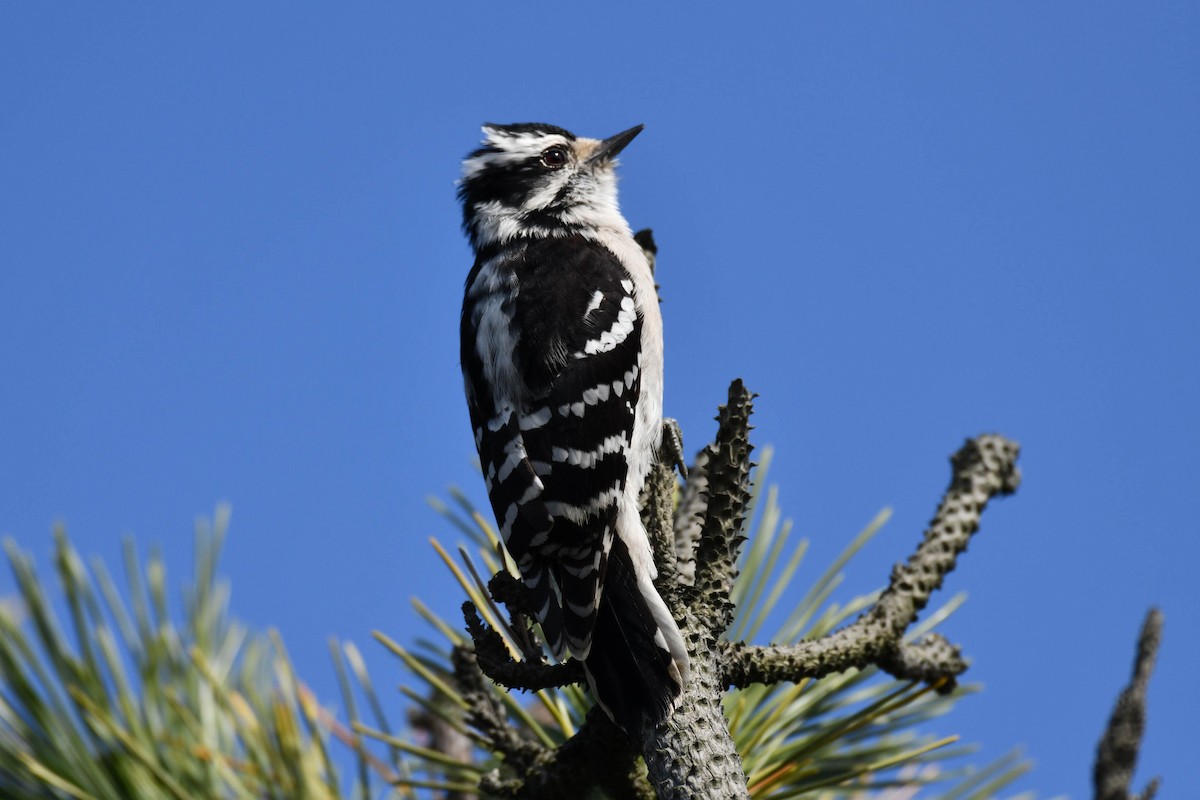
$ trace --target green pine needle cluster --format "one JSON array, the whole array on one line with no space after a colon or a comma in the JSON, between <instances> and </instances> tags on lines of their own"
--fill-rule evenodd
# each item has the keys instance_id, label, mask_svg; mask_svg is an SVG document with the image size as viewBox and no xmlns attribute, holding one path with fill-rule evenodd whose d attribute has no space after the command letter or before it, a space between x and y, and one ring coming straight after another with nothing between
<instances>
[{"instance_id":1,"label":"green pine needle cluster","mask_svg":"<svg viewBox=\"0 0 1200 800\"><path fill-rule=\"evenodd\" d=\"M4 546L19 593L0 606L0 796L8 800L333 800L369 796L361 774L371 764L352 731L336 722L299 680L277 635L249 631L228 614L229 586L216 576L217 559L227 526L228 509L220 508L212 526L198 525L194 578L183 590L182 619L173 619L164 563L155 553L142 563L132 542L125 541L125 585L120 589L105 564L95 559L89 571L61 528L55 534L54 564L60 595L35 571L32 558L9 539ZM334 657L345 684L348 663L381 721L381 712L356 650L348 646ZM358 786L340 781L336 762L348 752L358 752ZM403 765L398 759L384 768L397 774ZM411 797L409 790L397 789L392 796Z\"/></svg>"}]
</instances>

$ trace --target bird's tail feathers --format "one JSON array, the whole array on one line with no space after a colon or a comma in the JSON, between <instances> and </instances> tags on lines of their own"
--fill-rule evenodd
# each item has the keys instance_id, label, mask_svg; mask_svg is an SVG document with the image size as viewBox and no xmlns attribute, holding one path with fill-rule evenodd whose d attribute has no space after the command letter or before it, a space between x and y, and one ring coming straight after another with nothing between
<instances>
[{"instance_id":1,"label":"bird's tail feathers","mask_svg":"<svg viewBox=\"0 0 1200 800\"><path fill-rule=\"evenodd\" d=\"M688 674L688 659L685 645L676 623L647 575L637 575L623 541L616 537L608 558L607 569L589 654L584 663L587 679L596 700L616 723L631 733L639 730L644 720L654 724L665 718L674 708Z\"/></svg>"},{"instance_id":2,"label":"bird's tail feathers","mask_svg":"<svg viewBox=\"0 0 1200 800\"><path fill-rule=\"evenodd\" d=\"M551 568L547 563L532 561L522 570L522 574L534 615L541 627L544 640L556 660L562 660L567 653L567 640L565 635L563 615Z\"/></svg>"},{"instance_id":3,"label":"bird's tail feathers","mask_svg":"<svg viewBox=\"0 0 1200 800\"><path fill-rule=\"evenodd\" d=\"M598 551L581 557L561 556L554 574L559 590L565 636L567 649L578 659L585 660L589 654L598 612L602 578L606 568L604 555Z\"/></svg>"}]
</instances>

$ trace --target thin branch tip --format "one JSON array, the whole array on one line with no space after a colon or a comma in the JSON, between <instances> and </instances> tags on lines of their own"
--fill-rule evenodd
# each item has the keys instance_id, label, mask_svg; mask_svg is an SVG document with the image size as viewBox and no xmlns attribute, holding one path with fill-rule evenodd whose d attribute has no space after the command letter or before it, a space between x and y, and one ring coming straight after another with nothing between
<instances>
[{"instance_id":1,"label":"thin branch tip","mask_svg":"<svg viewBox=\"0 0 1200 800\"><path fill-rule=\"evenodd\" d=\"M482 674L501 686L511 690L535 691L580 683L584 680L582 665L574 659L569 659L564 663L549 664L529 660L519 661L513 658L501 634L484 623L472 601L464 601L462 608L467 630L471 637L473 646L471 652L473 660Z\"/></svg>"},{"instance_id":2,"label":"thin branch tip","mask_svg":"<svg viewBox=\"0 0 1200 800\"><path fill-rule=\"evenodd\" d=\"M1133 795L1130 790L1145 730L1148 687L1162 637L1163 616L1159 608L1151 608L1147 613L1139 633L1131 679L1119 695L1106 728L1098 744L1093 776L1096 800L1150 800L1157 792L1160 782L1159 778L1153 778L1140 795Z\"/></svg>"},{"instance_id":3,"label":"thin branch tip","mask_svg":"<svg viewBox=\"0 0 1200 800\"><path fill-rule=\"evenodd\" d=\"M691 605L695 611L711 621L713 629L719 634L727 629L733 618L733 608L729 598L737 572L737 561L744 535L742 531L744 514L750 498L750 474L754 465L750 458L753 448L749 436L754 395L747 390L740 378L732 381L729 387L727 403L719 407L717 416L718 428L714 442L707 447L705 503L695 551L694 588Z\"/></svg>"}]
</instances>

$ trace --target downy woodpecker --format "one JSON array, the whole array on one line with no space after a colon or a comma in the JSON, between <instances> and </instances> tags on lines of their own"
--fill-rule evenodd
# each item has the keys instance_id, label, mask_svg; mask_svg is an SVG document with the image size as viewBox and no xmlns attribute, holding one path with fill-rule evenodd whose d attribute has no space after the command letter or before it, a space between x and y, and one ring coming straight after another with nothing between
<instances>
[{"instance_id":1,"label":"downy woodpecker","mask_svg":"<svg viewBox=\"0 0 1200 800\"><path fill-rule=\"evenodd\" d=\"M617 206L615 158L642 129L640 125L603 140L583 138L549 124L485 125L483 145L464 160L458 194L463 206L463 226L477 257L466 282L461 324L461 359L470 416L490 501L506 548L518 567L550 650L559 661L568 653L582 661L594 697L614 721L634 734L644 721L660 722L672 709L688 673L688 657L679 629L651 581L657 576L650 545L639 514L639 496L662 439L663 348L661 319L651 267Z\"/></svg>"}]
</instances>

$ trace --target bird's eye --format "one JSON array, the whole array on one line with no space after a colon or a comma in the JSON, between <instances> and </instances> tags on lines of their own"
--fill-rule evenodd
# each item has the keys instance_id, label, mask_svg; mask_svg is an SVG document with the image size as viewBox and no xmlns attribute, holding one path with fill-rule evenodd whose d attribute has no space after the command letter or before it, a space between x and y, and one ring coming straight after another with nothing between
<instances>
[{"instance_id":1,"label":"bird's eye","mask_svg":"<svg viewBox=\"0 0 1200 800\"><path fill-rule=\"evenodd\" d=\"M568 161L568 155L565 149L560 146L554 146L543 151L541 158L542 163L547 167L556 168L564 166Z\"/></svg>"}]
</instances>

